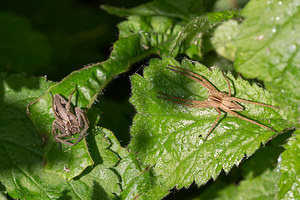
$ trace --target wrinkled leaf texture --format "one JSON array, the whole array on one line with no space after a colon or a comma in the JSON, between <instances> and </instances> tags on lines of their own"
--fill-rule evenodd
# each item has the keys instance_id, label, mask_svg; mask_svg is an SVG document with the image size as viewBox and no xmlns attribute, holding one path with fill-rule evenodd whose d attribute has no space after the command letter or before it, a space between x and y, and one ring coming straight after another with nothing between
<instances>
[{"instance_id":1,"label":"wrinkled leaf texture","mask_svg":"<svg viewBox=\"0 0 300 200\"><path fill-rule=\"evenodd\" d=\"M73 106L79 107L85 110L85 108L90 108L97 97L102 90L112 78L118 74L128 70L130 65L144 57L156 51L157 51L156 46L160 46L165 40L156 39L155 47L151 46L144 47L148 44L148 40L143 39L143 35L139 33L128 34L123 33L126 32L124 26L131 26L131 18L127 24L128 25L121 24L123 27L120 35L120 39L114 44L114 48L109 59L102 63L92 64L79 70L73 72L59 83L47 90L47 92L29 106L30 116L37 128L38 132L44 134L47 139L47 145L45 153L45 168L47 172L56 173L69 180L77 176L87 167L93 165L93 161L89 154L88 149L84 140L71 148L66 145L62 145L62 151L59 149L57 144L53 141L51 131L54 116L52 112L52 101L50 91L54 94L59 94L63 96L67 99L77 84L78 88L74 94L72 100ZM149 27L153 32L161 30L162 26L149 26ZM172 30L169 26L167 30L163 29L162 32L167 31L170 29L172 34ZM66 168L70 169L70 173L63 169ZM169 21L161 24L169 25Z\"/></svg>"},{"instance_id":2,"label":"wrinkled leaf texture","mask_svg":"<svg viewBox=\"0 0 300 200\"><path fill-rule=\"evenodd\" d=\"M205 136L212 125L218 114L211 108L193 108L180 105L161 99L157 98L159 92L188 99L205 100L208 95L207 90L203 88L196 82L165 68L168 65L180 66L176 61L170 58L165 58L161 60L157 59L150 62L150 66L144 71L144 78L138 75L131 76L133 93L131 100L137 111L131 130L132 139L128 147L138 155L144 164L150 166L155 165L155 172L160 175L162 184L171 188L175 186L178 188L187 187L195 180L197 185L205 184L210 178L216 179L222 169L227 173L235 165L239 165L245 156L251 156L259 147L277 134L276 133L227 114L223 113L220 122L204 143L199 135ZM285 121L282 117L282 111L265 107L241 103L246 109L241 114L273 128L280 132L287 126ZM255 84L251 85L246 81L239 78L235 79L231 74L227 74L236 97L272 105L276 105L267 92ZM219 70L215 68L210 71L203 65L187 60L183 60L181 67L191 70L204 76L221 91L227 91L227 85Z\"/></svg>"},{"instance_id":3,"label":"wrinkled leaf texture","mask_svg":"<svg viewBox=\"0 0 300 200\"><path fill-rule=\"evenodd\" d=\"M139 165L136 158L121 147L117 140L109 130L98 127L91 130L89 147L92 151L92 156L94 160L94 166L87 169L82 175L75 179L68 181L54 174L44 172L43 151L43 142L35 130L34 126L26 114L26 105L38 97L53 84L43 78L28 78L24 75L11 75L1 74L1 85L0 89L1 99L1 131L0 135L1 140L0 145L1 151L0 164L0 179L6 191L12 197L16 199L57 199L61 198L82 199L91 199L95 198L106 199L115 199L116 195L120 194L121 188L124 190L134 184L135 177L143 173L143 169ZM143 185L138 188L134 188L130 191L135 191L139 195L143 189ZM65 172L70 173L72 169L65 167ZM153 181L151 186L156 185ZM153 179L152 175L147 177Z\"/></svg>"}]
</instances>

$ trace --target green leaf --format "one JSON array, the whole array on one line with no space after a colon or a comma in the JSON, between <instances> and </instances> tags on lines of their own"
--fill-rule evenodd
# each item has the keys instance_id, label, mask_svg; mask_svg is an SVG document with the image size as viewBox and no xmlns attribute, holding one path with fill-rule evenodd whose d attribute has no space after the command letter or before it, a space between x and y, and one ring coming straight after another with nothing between
<instances>
[{"instance_id":1,"label":"green leaf","mask_svg":"<svg viewBox=\"0 0 300 200\"><path fill-rule=\"evenodd\" d=\"M211 178L216 179L222 169L227 173L233 165L237 165L243 160L244 156L250 156L263 144L276 135L276 133L228 114L222 114L221 120L204 143L199 135L205 136L219 114L211 108L192 108L157 98L159 92L187 99L193 99L202 100L207 99L208 93L200 84L181 75L165 68L169 65L179 66L177 62L169 57L162 60L156 59L151 61L149 67L144 70L144 78L138 75L131 76L133 92L131 100L137 111L131 130L132 139L128 147L136 153L144 164L150 166L155 165L154 170L161 178L161 186L175 187L179 188L188 187L194 180L198 186L205 183ZM275 129L279 132L287 126L285 121L282 117L282 111L266 107L241 103L245 107L244 111L238 112L243 115ZM230 80L236 97L276 106L267 92L255 84L251 85L241 78L235 79L230 73L227 76ZM216 69L209 71L206 67L195 62L184 60L181 66L204 76L221 91L227 91L227 85L220 71Z\"/></svg>"},{"instance_id":2,"label":"green leaf","mask_svg":"<svg viewBox=\"0 0 300 200\"><path fill-rule=\"evenodd\" d=\"M137 199L141 200L152 200L163 199L169 192L167 187L162 187L157 184L157 181L153 174L152 170L147 170L145 171L140 173L138 176L134 177L124 190L122 192L120 196L121 198L122 199L127 200L139 198Z\"/></svg>"},{"instance_id":3,"label":"green leaf","mask_svg":"<svg viewBox=\"0 0 300 200\"><path fill-rule=\"evenodd\" d=\"M246 77L251 78L257 78L264 81L267 89L273 93L275 98L285 110L290 121L299 126L298 120L300 115L298 110L300 101L300 91L299 84L300 69L299 42L300 23L299 0L289 0L285 1L273 0L268 1L260 0L253 0L243 9L242 13L246 18L241 25L240 32L237 36L235 43L238 49L237 59L235 63L236 69Z\"/></svg>"},{"instance_id":4,"label":"green leaf","mask_svg":"<svg viewBox=\"0 0 300 200\"><path fill-rule=\"evenodd\" d=\"M281 176L278 185L279 190L278 194L277 199L299 199L300 197L299 189L300 179L300 131L296 130L294 133L294 136L289 139L288 143L284 146L286 150L283 152L279 160L279 164L278 168L281 172Z\"/></svg>"},{"instance_id":5,"label":"green leaf","mask_svg":"<svg viewBox=\"0 0 300 200\"><path fill-rule=\"evenodd\" d=\"M30 105L28 106L31 113L31 118L35 124L39 133L44 134L48 141L45 153L45 157L46 161L45 168L48 172L56 173L69 180L77 176L87 167L93 164L93 163L84 140L77 145L71 148L65 145L62 145L62 150L60 150L53 140L51 131L52 123L54 120L54 116L52 112L52 101L50 91L54 94L59 94L67 98L72 93L77 83L78 89L74 94L72 100L73 105L82 108L89 108L102 90L112 78L118 74L128 70L130 65L157 50L159 50L154 48L160 45L155 43L155 47L147 48L143 45L143 36L138 33L124 36L122 33L119 40L114 45L114 49L107 61L88 66L72 73L66 77L58 84L49 89L46 93ZM161 27L152 26L161 30ZM72 172L66 172L66 168ZM167 30L171 30L169 26ZM155 22L159 22L157 19Z\"/></svg>"},{"instance_id":6,"label":"green leaf","mask_svg":"<svg viewBox=\"0 0 300 200\"><path fill-rule=\"evenodd\" d=\"M119 199L133 199L138 196L138 199L162 199L168 192L167 188L163 188L158 185L157 180L151 169L146 169L140 165L135 154L128 152L125 148L121 147L119 142L112 133L111 131L100 127L95 127L93 131L95 138L91 134L87 138L92 156L95 162L94 166L86 169L79 177L68 182L69 186L68 191L72 199L115 199L116 196Z\"/></svg>"},{"instance_id":7,"label":"green leaf","mask_svg":"<svg viewBox=\"0 0 300 200\"><path fill-rule=\"evenodd\" d=\"M239 30L239 26L237 21L233 20L230 20L225 22L221 25L217 27L211 40L212 40L212 44L214 48L215 48L217 53L231 61L235 60L236 47L233 43L233 39L237 34Z\"/></svg>"},{"instance_id":8,"label":"green leaf","mask_svg":"<svg viewBox=\"0 0 300 200\"><path fill-rule=\"evenodd\" d=\"M157 54L161 56L170 55L174 57L180 53L185 54L192 58L197 59L202 58L202 51L209 51L210 47L209 40L202 41L204 35L210 34L213 29L221 22L237 16L238 12L234 11L225 11L209 14L203 17L199 17L194 20L192 20L185 26L170 18L161 16L130 16L127 21L122 22L118 26L120 30L120 40L127 38L135 38L137 46L135 50L143 52L144 50L144 55ZM122 55L113 55L110 57L116 57ZM127 45L127 49L131 46ZM203 50L204 46L206 50ZM121 56L127 58L123 55Z\"/></svg>"},{"instance_id":9,"label":"green leaf","mask_svg":"<svg viewBox=\"0 0 300 200\"><path fill-rule=\"evenodd\" d=\"M259 149L256 153L244 162L237 168L228 174L221 176L214 182L210 182L210 184L205 186L205 188L202 193L193 200L206 200L211 199L218 200L229 199L227 200L244 199L274 199L274 195L276 195L277 189L275 186L279 178L278 170L273 172L272 169L276 168L278 158L280 154L284 149L281 145L288 136L289 138L289 134L283 134L285 135L280 135L275 138L270 142L263 147ZM272 176L276 176L273 179Z\"/></svg>"},{"instance_id":10,"label":"green leaf","mask_svg":"<svg viewBox=\"0 0 300 200\"><path fill-rule=\"evenodd\" d=\"M136 37L140 49L149 55L151 53L155 53L161 55L166 55L169 53L171 44L174 39L178 34L182 27L182 26L177 24L176 21L166 17L156 16L150 17L130 16L127 21L125 21L119 24L118 27L120 29L120 33L119 37L122 38L132 37Z\"/></svg>"},{"instance_id":11,"label":"green leaf","mask_svg":"<svg viewBox=\"0 0 300 200\"><path fill-rule=\"evenodd\" d=\"M24 69L26 69L27 74L31 74L35 72L40 66L48 64L50 57L51 53L51 49L46 37L43 34L33 30L29 22L25 19L21 17L11 13L7 12L2 12L0 15L0 27L5 27L0 33L0 53L0 67L5 69L5 71L17 73L24 72Z\"/></svg>"},{"instance_id":12,"label":"green leaf","mask_svg":"<svg viewBox=\"0 0 300 200\"><path fill-rule=\"evenodd\" d=\"M0 137L1 138L0 145L0 179L6 190L10 196L16 199L43 199L58 198L59 194L65 188L61 183L62 179L50 175L43 172L42 152L43 144L41 138L38 136L32 123L26 114L26 104L39 96L49 87L54 83L44 81L46 78L28 78L24 75L10 75L0 74L0 96L2 97L0 101L1 108Z\"/></svg>"},{"instance_id":13,"label":"green leaf","mask_svg":"<svg viewBox=\"0 0 300 200\"><path fill-rule=\"evenodd\" d=\"M185 54L194 59L198 59L202 57L202 53L204 46L207 52L211 49L209 40L202 41L204 36L208 35L221 21L228 20L238 15L238 11L223 11L205 15L207 16L198 17L188 22L186 26L169 17L159 16L130 16L127 21L122 22L117 26L120 30L120 41L124 38L135 37L140 49L149 55L154 53L161 56L170 55L174 57L180 53Z\"/></svg>"},{"instance_id":14,"label":"green leaf","mask_svg":"<svg viewBox=\"0 0 300 200\"><path fill-rule=\"evenodd\" d=\"M2 185L11 197L17 199L39 199L43 200L48 199L57 199L61 198L68 199L90 199L94 198L105 199L115 199L115 194L120 193L120 179L118 173L112 168L118 164L120 158L110 147L121 148L118 142L108 130L97 127L91 130L91 135L88 136L89 145L95 165L89 168L79 177L75 180L68 181L54 174L44 172L43 165L43 143L41 137L38 136L32 123L26 114L26 105L38 97L54 83L48 82L43 78L28 78L24 75L10 75L0 74L1 85L0 88L1 104L0 149L0 163L1 161L0 169L1 191L3 190ZM66 173L71 173L72 168L65 168ZM56 154L58 160L61 154ZM111 141L114 141L113 145Z\"/></svg>"},{"instance_id":15,"label":"green leaf","mask_svg":"<svg viewBox=\"0 0 300 200\"><path fill-rule=\"evenodd\" d=\"M279 135L266 145L258 150L258 151L245 162L241 164L239 169L241 170L244 177L252 178L256 176L260 175L269 169L273 169L276 168L278 163L278 159L280 155L284 150L283 145L285 140L289 137L290 137L290 133L291 131L287 132L284 133L286 134Z\"/></svg>"},{"instance_id":16,"label":"green leaf","mask_svg":"<svg viewBox=\"0 0 300 200\"><path fill-rule=\"evenodd\" d=\"M222 11L218 12L210 13L204 16L197 17L192 20L185 26L183 28L172 43L171 48L170 56L175 57L179 53L186 53L189 57L197 60L201 59L203 53L210 51L212 48L209 40L207 40L204 36L208 37L212 32L221 22L226 21L238 16L238 11Z\"/></svg>"},{"instance_id":17,"label":"green leaf","mask_svg":"<svg viewBox=\"0 0 300 200\"><path fill-rule=\"evenodd\" d=\"M58 93L67 98L71 94L74 89L76 84L78 85L78 89L74 94L72 100L73 105L81 108L90 106L93 102L101 88L107 83L107 79L111 78L110 73L105 70L99 64L92 67L91 66L74 72L63 80L62 82L50 88L47 92L31 105L29 105L30 112L30 116L34 123L39 133L43 133L48 140L45 153L45 170L48 172L56 173L69 180L77 176L87 167L93 164L93 162L89 154L87 147L84 142L84 140L79 143L72 148L67 145L62 145L61 151L52 137L52 123L55 119L52 110L52 100L49 91L51 91L53 95Z\"/></svg>"},{"instance_id":18,"label":"green leaf","mask_svg":"<svg viewBox=\"0 0 300 200\"><path fill-rule=\"evenodd\" d=\"M276 189L275 184L277 181L279 177L279 173L274 171L268 170L267 170L262 174L254 178L247 179L241 182L237 188L238 193L237 191L235 194L235 198L236 200L240 199L251 200L274 200L276 195Z\"/></svg>"},{"instance_id":19,"label":"green leaf","mask_svg":"<svg viewBox=\"0 0 300 200\"><path fill-rule=\"evenodd\" d=\"M194 198L191 198L191 200L233 200L236 195L236 187L232 184L226 184L222 182L218 181L216 182L215 182L207 188L205 190L203 193Z\"/></svg>"},{"instance_id":20,"label":"green leaf","mask_svg":"<svg viewBox=\"0 0 300 200\"><path fill-rule=\"evenodd\" d=\"M211 1L199 1L189 0L185 1L175 0L156 0L130 9L122 8L118 8L106 5L101 8L112 14L118 15L120 17L133 15L150 16L163 16L170 17L175 18L173 17L179 18L185 20L189 20L194 18L195 16L200 15L211 10L214 5L215 0Z\"/></svg>"},{"instance_id":21,"label":"green leaf","mask_svg":"<svg viewBox=\"0 0 300 200\"><path fill-rule=\"evenodd\" d=\"M120 174L121 178L121 183L122 191L119 195L120 199L128 200L137 198L139 199L152 200L161 199L169 193L168 188L161 186L158 182L157 178L153 172L153 169L150 167L145 168L140 164L136 155L132 153L130 153L125 149L120 146L117 140L110 132L105 133L110 139L112 144L111 149L119 155L121 159L117 166L113 168Z\"/></svg>"},{"instance_id":22,"label":"green leaf","mask_svg":"<svg viewBox=\"0 0 300 200\"><path fill-rule=\"evenodd\" d=\"M156 179L150 171L145 172L144 168L140 166L136 157L121 147L118 141L109 130L98 127L91 127L90 134L86 139L89 145L89 151L94 162L94 165L87 168L75 179L68 181L53 174L44 172L43 149L43 145L40 137L35 133L33 125L26 114L26 104L39 96L54 83L45 81L45 79L34 78L27 81L24 75L17 76L9 76L3 84L2 88L6 88L1 92L6 95L1 108L6 114L2 116L3 128L1 138L5 138L10 139L1 143L1 158L4 165L0 165L0 178L10 196L15 198L34 199L47 199L63 197L65 198L69 197L73 199L90 199L94 198L109 199L115 199L115 194L129 200L133 193L142 197L150 190L156 189L156 193L147 195L161 198L169 192L166 188L162 191L162 188L157 186ZM77 160L83 160L78 149L85 145L82 141L70 149L70 155L75 158L65 159L62 155L67 152L59 151L54 155L48 153L48 158L52 156L53 161L44 166L47 171L61 167L63 171L51 172L63 174L67 177L73 174L72 170L76 170ZM36 92L29 92L29 89L20 89L20 85L24 85L31 89L39 86ZM2 75L1 80L5 80L5 75ZM21 132L19 127L25 127ZM12 132L16 134L9 137ZM120 195L121 189L125 191ZM14 90L20 90L20 92L14 92ZM51 144L57 146L56 142ZM31 107L32 112L35 107ZM141 184L137 184L138 179ZM25 100L22 99L26 96Z\"/></svg>"},{"instance_id":23,"label":"green leaf","mask_svg":"<svg viewBox=\"0 0 300 200\"><path fill-rule=\"evenodd\" d=\"M73 179L68 182L70 189L72 199L108 199L116 199L114 194L118 194L121 190L119 182L120 182L119 176L113 168L116 164L117 165L120 159L118 155L111 148L112 145L120 145L118 144L112 144L111 140L115 140L114 136L113 136L109 130L97 126L91 130L91 135L88 136L89 146L93 159L95 163L93 167L87 168L79 178Z\"/></svg>"},{"instance_id":24,"label":"green leaf","mask_svg":"<svg viewBox=\"0 0 300 200\"><path fill-rule=\"evenodd\" d=\"M238 200L242 199L249 200L271 200L275 199L276 193L276 189L275 184L279 177L279 173L271 170L267 168L261 175L245 179L239 182L238 185L232 184L219 183L217 182L211 185L204 193L193 199L194 200Z\"/></svg>"},{"instance_id":25,"label":"green leaf","mask_svg":"<svg viewBox=\"0 0 300 200\"><path fill-rule=\"evenodd\" d=\"M218 197L213 199L217 200L230 200L234 199L235 196L236 198L236 187L235 189L234 185L227 185L227 187L223 189L218 192ZM215 191L211 191L213 195L215 192ZM195 200L197 200L196 198ZM204 200L205 198L204 199L202 198Z\"/></svg>"}]
</instances>

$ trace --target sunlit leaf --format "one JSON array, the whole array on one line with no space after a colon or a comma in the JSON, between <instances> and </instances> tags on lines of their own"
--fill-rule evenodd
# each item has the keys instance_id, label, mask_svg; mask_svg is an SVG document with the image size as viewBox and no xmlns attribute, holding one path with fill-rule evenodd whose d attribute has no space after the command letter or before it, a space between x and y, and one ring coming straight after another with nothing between
<instances>
[{"instance_id":1,"label":"sunlit leaf","mask_svg":"<svg viewBox=\"0 0 300 200\"><path fill-rule=\"evenodd\" d=\"M87 167L92 165L93 161L90 157L87 146L83 140L79 143L71 148L70 146L62 145L62 150L60 150L52 137L52 123L54 120L54 116L52 112L52 101L50 91L54 94L59 94L67 99L74 89L77 83L77 90L74 94L72 99L73 107L79 107L84 110L89 109L97 97L110 80L118 74L123 72L129 69L130 65L148 55L159 50L160 44L166 42L163 40L155 40L157 43L153 46L147 47L143 46L143 42L149 42L139 33L124 36L121 34L120 39L114 44L114 48L108 60L104 62L90 65L77 71L75 71L65 78L59 83L51 88L42 96L30 105L29 104L30 115L36 126L39 133L44 134L47 139L47 145L45 153L45 168L47 172L56 173L69 180L77 176ZM162 22L154 19L153 28L158 31L162 29L162 26L158 27L155 25ZM162 24L167 28L168 21L167 21ZM66 168L70 170L70 172L66 172ZM130 24L131 20L126 24ZM170 29L170 27L168 27L166 31ZM123 24L123 27L128 25Z\"/></svg>"},{"instance_id":2,"label":"sunlit leaf","mask_svg":"<svg viewBox=\"0 0 300 200\"><path fill-rule=\"evenodd\" d=\"M49 87L54 83L46 82L44 78L28 78L24 75L9 75L1 74L0 77L1 82L0 85L1 106L0 139L1 137L0 146L0 179L6 190L11 197L18 199L43 199L58 198L65 186L61 183L62 179L60 177L55 178L49 174L44 173L42 160L43 154L43 143L41 138L36 132L32 123L26 114L26 104L27 104L39 96Z\"/></svg>"},{"instance_id":3,"label":"sunlit leaf","mask_svg":"<svg viewBox=\"0 0 300 200\"><path fill-rule=\"evenodd\" d=\"M159 184L158 179L154 173L152 167L143 167L134 153L130 153L125 149L119 146L119 142L112 135L110 132L106 132L106 136L109 137L112 144L111 149L115 151L119 155L121 159L117 166L116 165L114 169L120 174L121 178L121 183L122 191L119 196L120 198L125 200L129 200L137 198L141 200L152 200L161 199L169 193L169 192L167 187L163 187Z\"/></svg>"},{"instance_id":4,"label":"sunlit leaf","mask_svg":"<svg viewBox=\"0 0 300 200\"><path fill-rule=\"evenodd\" d=\"M258 176L254 177L248 178L242 181L237 185L236 186L232 185L225 187L220 191L218 193L217 197L212 199L217 200L221 200L225 199L236 200L242 199L249 200L274 200L276 195L276 188L275 184L279 177L279 173L272 171L268 169L265 172Z\"/></svg>"},{"instance_id":5,"label":"sunlit leaf","mask_svg":"<svg viewBox=\"0 0 300 200\"><path fill-rule=\"evenodd\" d=\"M240 32L237 36L235 43L238 49L237 59L235 63L236 69L248 78L257 78L264 81L266 88L274 94L274 98L280 103L282 108L286 111L289 120L299 126L298 120L300 116L299 108L300 100L300 78L300 55L299 46L300 40L299 36L300 28L300 14L299 10L300 2L297 0L288 0L284 1L278 0L272 0L268 1L260 0L252 0L247 5L242 12L246 19L243 22L240 27Z\"/></svg>"},{"instance_id":6,"label":"sunlit leaf","mask_svg":"<svg viewBox=\"0 0 300 200\"><path fill-rule=\"evenodd\" d=\"M233 38L235 37L239 30L239 26L237 21L234 20L230 20L223 23L223 24L216 28L216 29L212 38L212 43L218 54L232 61L235 59L236 47L233 43Z\"/></svg>"},{"instance_id":7,"label":"sunlit leaf","mask_svg":"<svg viewBox=\"0 0 300 200\"><path fill-rule=\"evenodd\" d=\"M167 55L170 51L170 46L175 38L178 34L182 27L182 25L178 24L175 20L165 17L158 16L148 17L134 16L130 16L127 21L122 22L118 26L120 30L120 35L118 36L122 39L129 38L133 37L136 38L136 42L139 46L140 51L142 51L146 54L152 54L154 53L162 56Z\"/></svg>"},{"instance_id":8,"label":"sunlit leaf","mask_svg":"<svg viewBox=\"0 0 300 200\"><path fill-rule=\"evenodd\" d=\"M131 100L137 111L131 131L133 137L129 145L130 149L136 153L145 165L154 166L155 173L161 175L163 185L168 185L170 189L176 185L178 188L187 187L194 181L199 185L206 183L212 176L213 180L218 176L222 169L226 172L230 171L233 165L238 165L243 159L245 155L250 156L260 147L261 143L265 143L278 133L271 131L228 114L222 114L221 120L205 142L199 136L205 136L215 120L218 114L213 108L192 108L157 98L159 92L187 99L205 100L208 96L207 89L203 88L200 84L181 75L165 68L168 64L176 66L180 66L175 60L168 58L152 60L149 67L144 72L144 78L138 75L132 76L133 94ZM283 111L266 107L242 103L245 109L241 114L273 128L279 132L287 126L285 121L282 117ZM226 75L231 81L231 85L234 85L234 93L236 97L272 105L276 105L267 92L255 84L251 85L246 81L240 78L236 79L230 74ZM227 85L221 73L218 69L209 70L204 66L184 59L181 66L202 75L206 78L221 91L227 91Z\"/></svg>"},{"instance_id":9,"label":"sunlit leaf","mask_svg":"<svg viewBox=\"0 0 300 200\"><path fill-rule=\"evenodd\" d=\"M279 190L278 194L277 199L299 199L300 197L299 189L300 181L300 131L296 130L294 133L294 136L290 138L288 143L284 146L286 150L283 152L279 160L279 164L278 168L281 174L280 179L278 185Z\"/></svg>"},{"instance_id":10,"label":"sunlit leaf","mask_svg":"<svg viewBox=\"0 0 300 200\"><path fill-rule=\"evenodd\" d=\"M235 11L221 11L219 12L209 13L206 15L197 17L189 21L186 26L184 26L173 42L171 46L170 56L175 57L179 53L183 53L187 55L191 58L199 60L202 56L203 53L209 52L212 48L209 39L205 39L204 36L209 37L217 26L221 24L221 22L226 21L238 16L239 12Z\"/></svg>"},{"instance_id":11,"label":"sunlit leaf","mask_svg":"<svg viewBox=\"0 0 300 200\"><path fill-rule=\"evenodd\" d=\"M115 137L107 130L99 127L91 129L91 135L88 136L89 148L94 162L94 166L86 169L83 174L74 180L68 181L55 174L44 172L43 149L43 144L42 137L36 132L33 124L26 114L26 105L44 93L53 83L45 80L45 78L28 78L24 75L10 75L0 74L1 86L0 94L2 98L1 103L1 119L0 134L1 138L0 147L1 151L0 156L0 169L1 191L5 191L12 197L16 199L38 199L42 200L49 199L96 199L115 199L115 195L121 192L120 182L124 181L120 177L119 172L113 169L118 163L121 158L113 151L121 147ZM66 166L63 169L65 173L72 173L73 168ZM60 156L62 150L56 155L58 160L62 158ZM68 160L61 160L61 163L67 163ZM72 155L77 155L76 152Z\"/></svg>"}]
</instances>

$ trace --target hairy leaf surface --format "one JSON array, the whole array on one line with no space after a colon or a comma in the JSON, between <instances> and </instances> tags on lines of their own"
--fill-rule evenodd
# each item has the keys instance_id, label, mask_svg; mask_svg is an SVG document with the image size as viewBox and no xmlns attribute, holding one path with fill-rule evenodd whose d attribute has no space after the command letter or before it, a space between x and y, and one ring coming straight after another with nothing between
<instances>
[{"instance_id":1,"label":"hairy leaf surface","mask_svg":"<svg viewBox=\"0 0 300 200\"><path fill-rule=\"evenodd\" d=\"M209 38L213 31L217 26L221 24L221 22L226 21L238 16L239 12L235 11L221 11L219 12L209 13L203 16L196 17L188 22L182 29L179 33L176 38L171 45L171 50L169 56L175 57L179 53L183 53L189 56L190 58L198 60L202 57L202 54L208 52L212 49Z\"/></svg>"},{"instance_id":2,"label":"hairy leaf surface","mask_svg":"<svg viewBox=\"0 0 300 200\"><path fill-rule=\"evenodd\" d=\"M97 133L95 139L97 148L92 152L100 152L101 163L96 162L97 165L86 175L73 182L69 182L55 174L44 173L43 148L43 140L37 133L34 126L26 114L26 104L35 99L54 83L45 81L45 78L28 78L24 75L9 75L1 74L1 88L0 92L1 100L1 107L0 146L1 150L0 161L0 179L6 190L10 196L16 199L57 199L62 196L72 196L72 199L83 199L90 198L94 193L101 197L108 199L115 198L112 193L116 193L120 191L118 177L110 168L116 165L119 159L115 153L107 149L111 146L109 140L102 137L104 134L100 131L94 131ZM72 168L69 168L65 165L63 169L65 173L71 173ZM60 151L56 155L56 159L60 160ZM100 186L103 190L98 190Z\"/></svg>"},{"instance_id":3,"label":"hairy leaf surface","mask_svg":"<svg viewBox=\"0 0 300 200\"><path fill-rule=\"evenodd\" d=\"M238 165L243 159L245 155L250 156L260 147L261 143L265 143L277 134L276 133L227 114L222 114L221 120L218 125L209 136L207 141L203 142L200 136L204 137L217 117L218 113L211 108L193 108L180 105L161 99L157 98L159 92L188 99L205 100L208 95L207 90L203 88L196 82L187 78L180 74L171 71L165 68L169 64L176 66L180 66L175 60L168 58L152 60L149 67L144 72L144 78L138 75L132 76L133 94L131 101L134 105L137 111L131 131L133 137L129 146L132 151L136 152L143 163L150 166L155 165L154 169L157 174L161 175L163 183L171 188L175 186L179 188L183 187L187 187L195 180L198 185L206 183L211 177L215 179L223 168L226 173L231 169L233 165ZM245 107L244 111L239 112L244 116L248 117L273 128L279 132L283 130L287 125L281 114L283 114L280 110L248 104L240 103ZM271 105L276 105L267 92L255 84L251 85L246 81L240 78L236 79L230 74L228 74L235 96L252 101L265 103ZM202 75L207 79L221 91L228 91L226 82L217 68L210 71L204 66L197 63L194 66L191 61L183 60L181 67L191 70Z\"/></svg>"},{"instance_id":4,"label":"hairy leaf surface","mask_svg":"<svg viewBox=\"0 0 300 200\"><path fill-rule=\"evenodd\" d=\"M212 50L210 42L206 37L203 41L204 36L211 34L215 27L222 22L238 16L238 11L222 11L220 12L210 13L206 15L198 17L189 21L181 23L180 21L164 16L130 16L127 21L122 22L118 26L120 30L120 38L133 37L135 36L140 38L140 48L144 49L145 52L151 53L155 53L161 56L170 55L174 57L180 54L185 54L194 59L199 59L202 57L203 51L207 51Z\"/></svg>"},{"instance_id":5,"label":"hairy leaf surface","mask_svg":"<svg viewBox=\"0 0 300 200\"><path fill-rule=\"evenodd\" d=\"M168 54L170 50L170 46L173 41L178 34L182 27L182 25L179 25L175 20L166 17L158 16L148 16L144 17L140 16L130 16L127 21L125 21L119 24L118 27L120 29L120 33L119 37L122 38L133 37L137 37L139 44L140 48L148 54L153 53L163 56Z\"/></svg>"},{"instance_id":6,"label":"hairy leaf surface","mask_svg":"<svg viewBox=\"0 0 300 200\"><path fill-rule=\"evenodd\" d=\"M136 175L132 171L137 170L141 174L143 170L139 165L136 159L132 156L128 163L128 168L123 167L127 174L118 168L114 169L119 164L127 162L125 161L120 162L124 153L126 157L129 153L119 145L117 140L110 131L97 127L90 130L92 134L88 136L89 148L94 162L94 166L86 169L78 178L68 181L55 174L44 172L43 149L43 140L37 133L33 124L26 114L26 105L38 97L54 83L48 82L43 78L28 78L24 75L10 75L0 74L1 85L0 89L1 103L1 119L0 147L1 151L0 156L0 171L1 189L7 192L12 197L16 199L57 199L61 198L66 199L104 199L106 200L115 199L117 194L121 193L121 186L126 178L129 186ZM67 174L72 172L73 168L69 168L65 165L63 171ZM56 158L60 160L61 151L56 154ZM120 157L116 152L117 150L123 153ZM123 189L127 188L127 183L123 185ZM61 160L62 163L66 160ZM135 162L135 167L132 166ZM138 187L143 188L143 186Z\"/></svg>"},{"instance_id":7,"label":"hairy leaf surface","mask_svg":"<svg viewBox=\"0 0 300 200\"><path fill-rule=\"evenodd\" d=\"M1 120L0 125L0 179L6 190L10 196L16 199L46 199L57 198L64 188L61 184L62 179L54 177L48 174L44 173L42 166L43 146L43 142L37 133L32 123L26 114L26 104L38 97L49 87L54 83L50 82L46 82L44 78L28 78L24 75L12 75L0 74L0 98L1 112L0 116Z\"/></svg>"},{"instance_id":8,"label":"hairy leaf surface","mask_svg":"<svg viewBox=\"0 0 300 200\"><path fill-rule=\"evenodd\" d=\"M78 88L74 94L72 100L73 110L75 106L84 110L89 109L99 94L111 79L118 74L128 70L130 65L148 55L154 52L158 52L158 47L165 42L164 38L160 39L155 35L155 41L153 46L148 46L148 37L135 30L138 33L128 34L124 33L135 28L131 25L139 26L138 22L131 23L136 19L132 18L125 24L120 25L122 31L119 40L114 44L114 48L108 60L104 62L90 65L79 70L73 72L59 83L51 88L42 96L29 106L31 119L33 120L37 128L38 132L44 134L48 141L45 153L46 163L45 167L48 172L56 173L69 180L77 176L87 167L92 165L93 161L90 156L86 144L83 140L72 148L66 145L62 145L62 151L60 151L57 145L54 141L51 133L52 123L54 120L54 116L52 112L52 101L50 91L54 94L59 94L63 96L67 99L77 84ZM168 26L170 23L169 19L163 22L154 18L153 24L145 28L154 32L174 30ZM70 169L71 173L67 173L64 169L66 168ZM145 21L138 21L142 23Z\"/></svg>"},{"instance_id":9,"label":"hairy leaf surface","mask_svg":"<svg viewBox=\"0 0 300 200\"><path fill-rule=\"evenodd\" d=\"M121 178L120 184L121 184L122 191L119 195L119 198L123 200L130 200L136 198L140 200L152 200L161 199L169 193L168 188L163 186L159 185L158 179L154 173L152 167L144 167L139 161L136 155L127 151L127 149L121 147L119 143L112 133L106 130L105 134L110 140L112 144L111 149L118 154L121 160L114 168L119 174Z\"/></svg>"}]
</instances>

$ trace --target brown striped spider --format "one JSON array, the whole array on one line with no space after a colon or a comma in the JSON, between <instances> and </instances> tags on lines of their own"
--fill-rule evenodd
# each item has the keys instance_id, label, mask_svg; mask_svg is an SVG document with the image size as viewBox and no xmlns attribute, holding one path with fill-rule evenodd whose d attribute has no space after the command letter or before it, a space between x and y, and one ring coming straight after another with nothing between
<instances>
[{"instance_id":1,"label":"brown striped spider","mask_svg":"<svg viewBox=\"0 0 300 200\"><path fill-rule=\"evenodd\" d=\"M75 114L71 107L71 99L73 95L77 88L77 83L74 90L70 95L67 102L61 95L57 94L53 95L50 90L52 98L52 109L55 119L52 124L52 134L56 141L62 143L72 146L76 145L79 142L88 135L87 131L89 127L89 122L87 117L83 110L77 107L75 109ZM71 137L76 134L79 133L79 135L76 139ZM56 131L59 130L60 134ZM75 140L75 142L70 142Z\"/></svg>"},{"instance_id":2,"label":"brown striped spider","mask_svg":"<svg viewBox=\"0 0 300 200\"><path fill-rule=\"evenodd\" d=\"M207 100L202 101L196 100L190 100L181 98L158 92L161 96L157 96L159 98L173 102L179 104L190 107L205 108L213 108L219 113L216 119L207 134L203 140L205 141L208 137L215 127L220 118L221 114L221 110L232 115L236 117L272 131L277 132L277 131L267 126L242 116L233 111L242 111L243 107L236 102L239 102L253 104L267 107L280 109L277 107L261 103L254 102L234 97L231 96L231 90L230 83L227 77L226 77L222 71L222 74L226 81L228 86L228 95L226 92L220 91L216 88L207 80L202 76L191 71L186 69L174 66L169 65L168 69L181 74L191 79L196 81L208 90L209 95Z\"/></svg>"}]
</instances>

